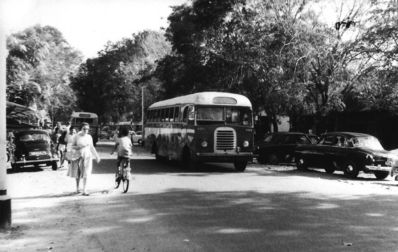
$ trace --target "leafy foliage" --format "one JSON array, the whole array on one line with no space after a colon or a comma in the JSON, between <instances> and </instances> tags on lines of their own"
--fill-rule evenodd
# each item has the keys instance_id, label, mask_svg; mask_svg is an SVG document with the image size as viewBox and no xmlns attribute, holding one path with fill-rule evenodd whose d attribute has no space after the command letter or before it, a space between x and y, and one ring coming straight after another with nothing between
<instances>
[{"instance_id":1,"label":"leafy foliage","mask_svg":"<svg viewBox=\"0 0 398 252\"><path fill-rule=\"evenodd\" d=\"M81 57L80 53L71 47L66 41L58 30L49 26L35 26L18 33L12 34L7 40L7 45L9 52L7 59L7 99L10 101L37 108L37 109L47 111L51 118L58 120L67 120L75 104L76 98L69 85L69 76L74 73L81 61Z\"/></svg>"},{"instance_id":2,"label":"leafy foliage","mask_svg":"<svg viewBox=\"0 0 398 252\"><path fill-rule=\"evenodd\" d=\"M132 38L126 38L115 43L108 43L104 50L100 51L97 58L89 59L81 66L77 75L72 78L72 86L78 96L78 105L83 110L93 112L98 114L103 122L115 121L133 120L137 121L141 119L141 85L145 82L147 91L159 92L160 84L156 79L151 78L143 79L150 74L155 69L156 61L170 52L170 46L161 33L152 31L145 31L138 34L134 34ZM138 82L141 78L143 83ZM146 99L150 99L150 94Z\"/></svg>"},{"instance_id":3,"label":"leafy foliage","mask_svg":"<svg viewBox=\"0 0 398 252\"><path fill-rule=\"evenodd\" d=\"M170 24L166 33L173 46L174 54L167 57L159 64L157 75L164 84L167 97L203 90L213 90L237 92L248 95L256 110L264 110L275 120L277 114L297 115L307 113L325 115L332 111L337 111L370 108L387 108L395 105L394 101L396 89L392 81L395 80L396 25L397 19L392 0L387 4L373 1L365 3L341 4L340 19L336 21L336 26L329 27L320 21L314 8L319 1L296 0L292 1L253 0L241 1L216 1L196 0L190 5L177 6L169 18ZM384 14L369 16L368 10L373 8L373 14ZM383 85L387 80L389 89ZM204 12L209 18L204 21ZM387 68L392 74L387 75Z\"/></svg>"}]
</instances>

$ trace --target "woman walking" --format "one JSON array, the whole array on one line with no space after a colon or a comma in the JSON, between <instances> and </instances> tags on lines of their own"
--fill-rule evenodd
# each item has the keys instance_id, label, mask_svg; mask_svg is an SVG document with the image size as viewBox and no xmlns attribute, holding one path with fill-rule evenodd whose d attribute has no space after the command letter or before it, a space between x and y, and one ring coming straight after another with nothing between
<instances>
[{"instance_id":1,"label":"woman walking","mask_svg":"<svg viewBox=\"0 0 398 252\"><path fill-rule=\"evenodd\" d=\"M92 159L95 158L99 164L100 158L93 144L93 140L89 132L89 123L83 123L82 126L81 131L74 136L72 145L72 149L77 152L77 156L79 156L79 158L71 162L71 166L68 172L68 176L74 177L76 180L76 192L79 193L80 191L79 184L80 186L80 179L83 179L83 195L88 196L87 187L87 181L90 176L92 172Z\"/></svg>"}]
</instances>

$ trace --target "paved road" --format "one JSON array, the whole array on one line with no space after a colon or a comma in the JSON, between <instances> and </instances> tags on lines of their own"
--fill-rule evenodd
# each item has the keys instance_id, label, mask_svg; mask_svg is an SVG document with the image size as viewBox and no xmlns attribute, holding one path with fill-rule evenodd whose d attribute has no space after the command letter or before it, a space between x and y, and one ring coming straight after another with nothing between
<instances>
[{"instance_id":1,"label":"paved road","mask_svg":"<svg viewBox=\"0 0 398 252\"><path fill-rule=\"evenodd\" d=\"M197 172L186 171L176 165L160 163L137 147L134 162L134 178L131 190L126 194L113 188L115 156L110 156L111 144L100 143L98 147L103 162L95 165L89 188L91 195L87 197L74 194L74 180L66 176L66 167L55 172L48 168L8 174L8 189L13 204L13 229L0 234L0 251L337 251L398 251L398 210L398 185L393 180L375 181L371 175L362 175L356 180L345 179L341 174L329 175L319 170L300 172L289 166L250 165L245 173L235 173L230 165L205 165Z\"/></svg>"}]
</instances>

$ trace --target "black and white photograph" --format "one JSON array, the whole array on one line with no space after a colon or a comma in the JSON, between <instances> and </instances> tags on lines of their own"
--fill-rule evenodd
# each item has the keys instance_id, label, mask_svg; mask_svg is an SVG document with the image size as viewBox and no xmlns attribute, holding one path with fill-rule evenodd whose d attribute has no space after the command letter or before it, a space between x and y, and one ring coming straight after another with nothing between
<instances>
[{"instance_id":1,"label":"black and white photograph","mask_svg":"<svg viewBox=\"0 0 398 252\"><path fill-rule=\"evenodd\" d=\"M137 252L348 251L398 251L398 156L398 0L0 0L0 252L71 251Z\"/></svg>"}]
</instances>

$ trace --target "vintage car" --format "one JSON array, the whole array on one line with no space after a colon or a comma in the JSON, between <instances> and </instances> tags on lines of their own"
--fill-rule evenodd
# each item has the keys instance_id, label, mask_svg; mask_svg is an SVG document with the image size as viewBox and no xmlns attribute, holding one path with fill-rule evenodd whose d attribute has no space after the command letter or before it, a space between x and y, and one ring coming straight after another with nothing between
<instances>
[{"instance_id":1,"label":"vintage car","mask_svg":"<svg viewBox=\"0 0 398 252\"><path fill-rule=\"evenodd\" d=\"M131 140L133 144L143 145L142 144L142 132L140 131L132 131L130 132L131 138Z\"/></svg>"},{"instance_id":2,"label":"vintage car","mask_svg":"<svg viewBox=\"0 0 398 252\"><path fill-rule=\"evenodd\" d=\"M11 168L16 169L25 166L32 165L36 167L40 165L44 165L51 166L53 170L58 170L58 157L56 153L55 149L48 132L43 130L30 129L28 130L20 130L14 133L14 136L12 142L13 148L10 148L10 158Z\"/></svg>"},{"instance_id":3,"label":"vintage car","mask_svg":"<svg viewBox=\"0 0 398 252\"><path fill-rule=\"evenodd\" d=\"M303 144L311 144L312 140L307 134L299 132L279 132L268 134L262 142L258 143L257 149L254 153L259 157L257 158L258 162L263 164L266 163L272 164L283 163L290 163L294 162L294 153L297 146Z\"/></svg>"},{"instance_id":4,"label":"vintage car","mask_svg":"<svg viewBox=\"0 0 398 252\"><path fill-rule=\"evenodd\" d=\"M393 160L391 153L383 148L379 141L376 137L367 134L348 132L330 132L322 135L318 144L298 146L295 151L295 159L298 170L303 170L309 167L319 167L324 168L326 172L331 174L336 170L342 170L347 177L352 178L357 177L360 171L367 173L373 173L377 179L385 179L391 171Z\"/></svg>"}]
</instances>

